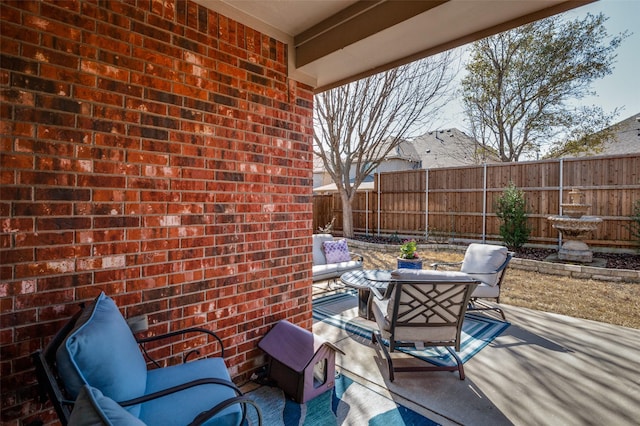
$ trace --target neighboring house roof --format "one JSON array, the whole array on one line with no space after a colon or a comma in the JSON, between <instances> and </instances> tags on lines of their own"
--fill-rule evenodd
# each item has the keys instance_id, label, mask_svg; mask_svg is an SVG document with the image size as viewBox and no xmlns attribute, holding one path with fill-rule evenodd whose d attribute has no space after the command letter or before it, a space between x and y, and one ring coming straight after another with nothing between
<instances>
[{"instance_id":1,"label":"neighboring house roof","mask_svg":"<svg viewBox=\"0 0 640 426\"><path fill-rule=\"evenodd\" d=\"M498 162L498 160L480 158L476 154L478 147L476 140L455 128L450 129L431 131L412 140L402 140L378 167L377 172L387 172L444 167L454 167L479 164L485 161L492 162ZM315 181L314 193L337 192L335 184L331 183L324 185L320 181ZM323 171L323 165L320 160L320 168L316 168L318 163L314 160L314 174ZM364 184L360 186L359 190L373 190L373 182L368 185Z\"/></svg>"},{"instance_id":2,"label":"neighboring house roof","mask_svg":"<svg viewBox=\"0 0 640 426\"><path fill-rule=\"evenodd\" d=\"M408 163L406 167L395 167L398 171L419 168L451 167L478 164L484 161L493 162L497 159L487 159L479 158L476 154L479 145L474 138L455 128L432 131L411 140L404 140L400 142L395 150L387 156L385 162L391 162L395 160L402 160ZM389 167L385 168L381 165L380 169L385 169L390 172Z\"/></svg>"},{"instance_id":3,"label":"neighboring house roof","mask_svg":"<svg viewBox=\"0 0 640 426\"><path fill-rule=\"evenodd\" d=\"M386 156L386 160L398 159L408 161L418 161L417 153L411 142L402 138L397 144L395 148ZM382 145L388 147L392 143L393 139L390 138L382 143Z\"/></svg>"},{"instance_id":4,"label":"neighboring house roof","mask_svg":"<svg viewBox=\"0 0 640 426\"><path fill-rule=\"evenodd\" d=\"M616 155L634 153L640 153L640 113L637 113L615 125L614 138L604 144L602 152L598 153L598 155Z\"/></svg>"},{"instance_id":5,"label":"neighboring house roof","mask_svg":"<svg viewBox=\"0 0 640 426\"><path fill-rule=\"evenodd\" d=\"M421 168L425 168L454 167L468 165L480 164L485 161L490 162L496 162L497 160L492 158L488 159L480 157L476 154L479 146L477 142L474 138L455 128L450 129L431 131L414 139L412 143L421 161Z\"/></svg>"}]
</instances>

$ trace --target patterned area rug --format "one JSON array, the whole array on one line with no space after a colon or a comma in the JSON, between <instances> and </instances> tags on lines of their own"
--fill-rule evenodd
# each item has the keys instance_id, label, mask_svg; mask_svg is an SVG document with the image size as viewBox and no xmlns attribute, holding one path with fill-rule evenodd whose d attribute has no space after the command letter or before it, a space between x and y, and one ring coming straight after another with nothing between
<instances>
[{"instance_id":1,"label":"patterned area rug","mask_svg":"<svg viewBox=\"0 0 640 426\"><path fill-rule=\"evenodd\" d=\"M313 301L313 317L315 321L320 321L342 329L348 332L369 339L376 323L358 317L357 312L358 299L356 294L351 292L345 292L322 297ZM461 351L457 353L464 363L486 346L507 328L511 324L481 315L467 313L463 321ZM456 365L455 361L445 348L426 348L422 349L408 348L399 348L398 350L436 365Z\"/></svg>"},{"instance_id":2,"label":"patterned area rug","mask_svg":"<svg viewBox=\"0 0 640 426\"><path fill-rule=\"evenodd\" d=\"M349 425L358 426L362 425L377 426L433 426L439 424L429 419L343 375L337 375L334 389L324 393L304 404L299 404L287 398L279 388L267 386L263 386L247 394L260 406L263 418L263 426L324 426ZM257 424L257 418L253 409L248 408L248 425L252 426Z\"/></svg>"}]
</instances>

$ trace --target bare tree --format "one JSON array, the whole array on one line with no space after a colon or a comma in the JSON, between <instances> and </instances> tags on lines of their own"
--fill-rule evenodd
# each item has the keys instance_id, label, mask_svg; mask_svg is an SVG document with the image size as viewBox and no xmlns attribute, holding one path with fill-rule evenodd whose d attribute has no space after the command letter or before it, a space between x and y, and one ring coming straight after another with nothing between
<instances>
[{"instance_id":1,"label":"bare tree","mask_svg":"<svg viewBox=\"0 0 640 426\"><path fill-rule=\"evenodd\" d=\"M343 232L346 237L353 237L352 202L359 187L367 176L372 174L389 153L394 152L402 140L412 136L412 132L422 129L437 118L437 114L451 97L450 85L455 76L453 68L455 53L448 52L384 72L316 95L314 102L314 153L322 159L324 166L336 185L341 197L343 208Z\"/></svg>"},{"instance_id":2,"label":"bare tree","mask_svg":"<svg viewBox=\"0 0 640 426\"><path fill-rule=\"evenodd\" d=\"M590 86L593 81L611 73L615 57L615 50L626 36L626 32L610 38L604 26L605 16L589 15L582 20L566 21L556 16L539 21L475 42L471 49L471 58L465 67L468 72L462 83L464 106L474 137L489 151L494 153L504 161L517 161L524 155L538 155L542 147L549 148L549 156L595 152L612 132L598 132L608 127L617 113L606 114L597 106L572 107L569 101L581 99L592 93Z\"/></svg>"}]
</instances>

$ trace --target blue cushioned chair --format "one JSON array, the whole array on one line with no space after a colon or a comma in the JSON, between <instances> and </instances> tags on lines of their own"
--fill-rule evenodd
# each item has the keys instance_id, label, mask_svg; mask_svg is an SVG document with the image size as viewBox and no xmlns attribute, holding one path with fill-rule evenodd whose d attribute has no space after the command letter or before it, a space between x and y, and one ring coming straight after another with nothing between
<instances>
[{"instance_id":1,"label":"blue cushioned chair","mask_svg":"<svg viewBox=\"0 0 640 426\"><path fill-rule=\"evenodd\" d=\"M216 334L206 329L194 328L137 340L112 299L101 293L92 304L81 310L58 334L44 351L38 351L32 354L43 396L49 396L63 425L96 424L82 420L92 418L81 413L92 412L102 419L115 415L116 420L105 424L190 425L241 425L245 419L247 405L252 405L258 412L258 418L261 423L259 408L232 383L223 359L224 353L222 342ZM220 347L222 356L196 360L177 365L149 370L139 345L152 341L194 332L205 333L214 338Z\"/></svg>"}]
</instances>

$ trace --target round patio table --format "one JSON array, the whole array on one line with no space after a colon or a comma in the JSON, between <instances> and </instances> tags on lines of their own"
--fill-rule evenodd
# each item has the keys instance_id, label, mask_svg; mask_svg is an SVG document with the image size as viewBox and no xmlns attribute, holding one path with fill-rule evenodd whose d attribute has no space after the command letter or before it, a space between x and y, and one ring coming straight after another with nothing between
<instances>
[{"instance_id":1,"label":"round patio table","mask_svg":"<svg viewBox=\"0 0 640 426\"><path fill-rule=\"evenodd\" d=\"M391 270L383 270L375 269L373 270L360 270L347 272L341 275L340 279L343 284L348 287L354 288L358 290L358 315L370 320L370 298L371 288L386 290L391 279Z\"/></svg>"}]
</instances>

